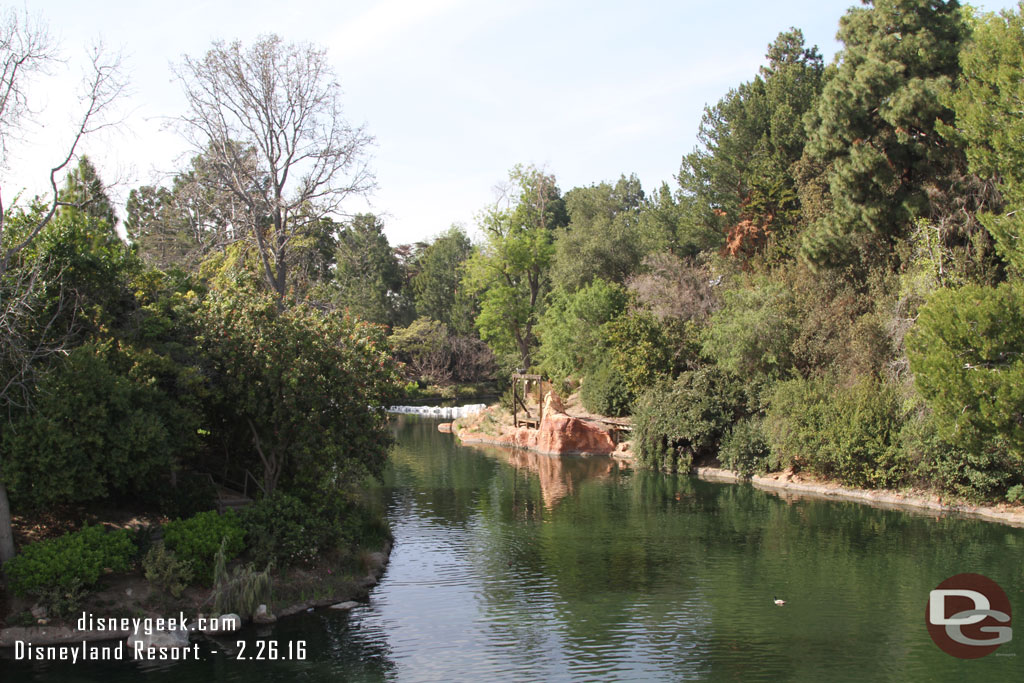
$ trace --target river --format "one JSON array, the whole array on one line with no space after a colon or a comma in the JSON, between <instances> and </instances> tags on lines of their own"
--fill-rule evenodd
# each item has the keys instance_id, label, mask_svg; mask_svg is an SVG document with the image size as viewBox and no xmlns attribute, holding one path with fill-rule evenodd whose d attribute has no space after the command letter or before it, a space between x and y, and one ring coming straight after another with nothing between
<instances>
[{"instance_id":1,"label":"river","mask_svg":"<svg viewBox=\"0 0 1024 683\"><path fill-rule=\"evenodd\" d=\"M985 658L962 661L942 652L930 639L924 621L929 592L947 577L964 572L983 573L1003 587L1015 609L1024 610L1024 530L971 519L880 509L854 503L774 495L746 486L620 469L611 458L551 457L494 448L456 446L452 436L436 432L437 421L402 415L393 419L397 442L380 496L397 539L388 569L367 603L346 614L324 610L286 619L272 627L244 632L250 654L260 641L276 640L279 653L296 652L301 641L306 660L240 662L223 650L200 661L141 669L134 664L31 664L2 661L6 680L67 681L336 681L783 680L1006 681L1024 679L1024 633Z\"/></svg>"}]
</instances>

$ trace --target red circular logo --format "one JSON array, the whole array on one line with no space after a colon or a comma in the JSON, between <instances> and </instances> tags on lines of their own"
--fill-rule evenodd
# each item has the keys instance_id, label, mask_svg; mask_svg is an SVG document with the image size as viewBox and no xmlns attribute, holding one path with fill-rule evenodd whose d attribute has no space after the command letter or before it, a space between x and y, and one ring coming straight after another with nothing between
<instances>
[{"instance_id":1,"label":"red circular logo","mask_svg":"<svg viewBox=\"0 0 1024 683\"><path fill-rule=\"evenodd\" d=\"M1011 609L1009 600L1001 587L989 578L979 574L965 573L948 578L931 591L926 609L926 624L931 637L938 647L948 654L963 659L973 659L989 655L1011 639Z\"/></svg>"}]
</instances>

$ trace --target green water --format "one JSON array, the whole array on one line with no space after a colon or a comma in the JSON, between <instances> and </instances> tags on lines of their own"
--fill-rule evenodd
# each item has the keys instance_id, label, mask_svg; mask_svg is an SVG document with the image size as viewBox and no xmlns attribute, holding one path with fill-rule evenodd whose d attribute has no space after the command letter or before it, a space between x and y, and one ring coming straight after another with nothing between
<instances>
[{"instance_id":1,"label":"green water","mask_svg":"<svg viewBox=\"0 0 1024 683\"><path fill-rule=\"evenodd\" d=\"M967 519L920 515L840 502L777 496L743 486L622 470L607 458L555 458L499 449L459 447L430 420L403 416L395 422L398 443L381 497L397 540L390 565L368 603L346 614L321 611L284 620L272 628L243 633L251 651L258 640L276 640L280 652L302 640L308 656L304 661L237 661L227 647L196 662L144 669L132 663L70 666L0 660L0 680L81 681L151 680L155 681L502 680L977 681L1024 680L1024 632L983 660L960 661L934 646L924 625L927 593L952 574L982 572L1004 587L1015 610L1024 610L1024 530ZM784 608L772 604L776 595L789 601Z\"/></svg>"}]
</instances>

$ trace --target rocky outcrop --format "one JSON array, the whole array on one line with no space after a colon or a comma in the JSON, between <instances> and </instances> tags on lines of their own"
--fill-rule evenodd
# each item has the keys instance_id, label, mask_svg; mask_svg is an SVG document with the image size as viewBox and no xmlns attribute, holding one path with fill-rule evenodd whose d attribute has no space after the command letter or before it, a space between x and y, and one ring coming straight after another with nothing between
<instances>
[{"instance_id":1,"label":"rocky outcrop","mask_svg":"<svg viewBox=\"0 0 1024 683\"><path fill-rule=\"evenodd\" d=\"M524 427L505 427L498 436L461 429L456 436L464 443L485 443L527 449L549 455L587 454L592 455L607 455L615 451L616 445L610 433L595 423L566 414L557 396L549 392L545 398L543 416L538 429Z\"/></svg>"}]
</instances>

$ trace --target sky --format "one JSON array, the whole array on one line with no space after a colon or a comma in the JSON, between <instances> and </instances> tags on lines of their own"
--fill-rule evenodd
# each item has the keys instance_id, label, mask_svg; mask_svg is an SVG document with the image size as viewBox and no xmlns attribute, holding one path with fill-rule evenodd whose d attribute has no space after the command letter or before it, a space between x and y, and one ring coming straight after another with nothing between
<instances>
[{"instance_id":1,"label":"sky","mask_svg":"<svg viewBox=\"0 0 1024 683\"><path fill-rule=\"evenodd\" d=\"M496 189L516 164L533 164L554 174L562 191L635 173L649 192L666 182L674 186L682 156L693 150L703 108L758 73L767 45L782 31L796 26L830 61L840 46L835 39L839 19L854 3L849 0L799 0L776 2L671 0L593 1L533 0L313 0L228 2L183 0L163 4L138 0L30 0L16 6L46 21L64 60L30 82L34 118L0 168L0 186L5 203L22 188L26 196L42 190L49 167L68 137L77 103L71 96L83 70L88 49L99 41L120 55L130 88L115 118L119 124L89 137L83 146L122 205L131 187L164 182L187 165L191 150L174 123L187 107L173 68L186 55L200 58L215 40L251 42L260 35L276 33L286 42L310 42L324 47L342 88L344 113L350 124L364 125L375 141L369 153L378 188L369 197L349 200L346 212L372 211L381 217L392 245L430 239L457 222L474 234L477 215L497 198ZM982 6L994 10L1016 4L993 2Z\"/></svg>"}]
</instances>

